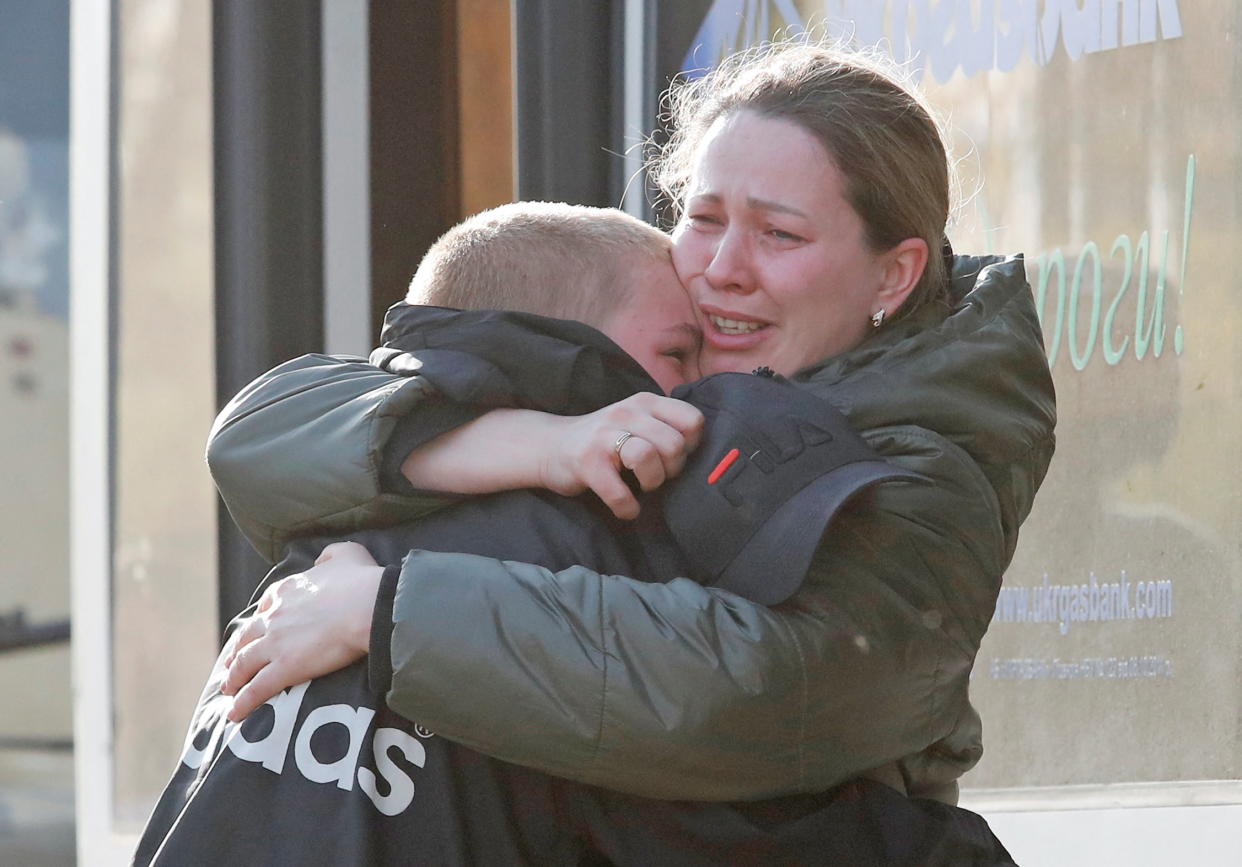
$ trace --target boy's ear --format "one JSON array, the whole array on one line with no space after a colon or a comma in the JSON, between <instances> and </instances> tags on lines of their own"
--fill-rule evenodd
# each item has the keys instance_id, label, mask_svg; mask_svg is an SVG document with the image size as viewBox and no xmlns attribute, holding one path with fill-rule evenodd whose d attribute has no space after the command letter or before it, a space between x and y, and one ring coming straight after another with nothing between
<instances>
[{"instance_id":1,"label":"boy's ear","mask_svg":"<svg viewBox=\"0 0 1242 867\"><path fill-rule=\"evenodd\" d=\"M886 310L893 312L899 309L921 278L928 263L929 251L926 241L921 238L913 237L900 242L883 255L883 267L882 284L877 297Z\"/></svg>"}]
</instances>

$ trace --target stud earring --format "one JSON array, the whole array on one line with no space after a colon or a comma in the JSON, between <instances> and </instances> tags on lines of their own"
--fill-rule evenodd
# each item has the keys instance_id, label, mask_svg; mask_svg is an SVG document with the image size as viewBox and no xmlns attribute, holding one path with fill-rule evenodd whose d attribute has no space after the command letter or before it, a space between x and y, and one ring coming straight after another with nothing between
<instances>
[{"instance_id":1,"label":"stud earring","mask_svg":"<svg viewBox=\"0 0 1242 867\"><path fill-rule=\"evenodd\" d=\"M883 308L879 308L870 318L871 324L873 328L878 328L882 325L887 311Z\"/></svg>"}]
</instances>

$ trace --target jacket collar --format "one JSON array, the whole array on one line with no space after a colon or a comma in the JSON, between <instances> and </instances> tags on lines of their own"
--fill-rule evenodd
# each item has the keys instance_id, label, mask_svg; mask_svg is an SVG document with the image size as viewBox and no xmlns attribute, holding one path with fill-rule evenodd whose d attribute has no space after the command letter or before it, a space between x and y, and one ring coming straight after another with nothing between
<instances>
[{"instance_id":1,"label":"jacket collar","mask_svg":"<svg viewBox=\"0 0 1242 867\"><path fill-rule=\"evenodd\" d=\"M381 336L383 347L411 356L419 372L453 400L492 405L514 405L567 415L585 414L641 391L664 393L640 365L600 331L581 323L524 313L491 310L467 311L401 302L389 309Z\"/></svg>"},{"instance_id":2,"label":"jacket collar","mask_svg":"<svg viewBox=\"0 0 1242 867\"><path fill-rule=\"evenodd\" d=\"M1031 291L1021 255L1009 257L955 257L949 304L928 306L880 331L854 350L801 371L794 377L837 406L859 431L903 424L933 431L966 451L987 475L999 498L1006 534L1016 539L1017 524L1026 516L1051 456L1055 420L1055 394Z\"/></svg>"}]
</instances>

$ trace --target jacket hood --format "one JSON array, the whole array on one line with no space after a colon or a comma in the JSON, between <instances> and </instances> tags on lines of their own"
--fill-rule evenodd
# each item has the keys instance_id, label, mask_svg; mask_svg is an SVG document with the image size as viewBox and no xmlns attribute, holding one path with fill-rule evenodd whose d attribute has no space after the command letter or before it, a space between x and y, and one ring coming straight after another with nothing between
<instances>
[{"instance_id":1,"label":"jacket hood","mask_svg":"<svg viewBox=\"0 0 1242 867\"><path fill-rule=\"evenodd\" d=\"M371 363L393 373L421 376L452 401L482 407L516 406L567 415L588 413L641 391L664 393L644 369L603 333L585 324L526 313L492 310L468 311L400 302L389 309L381 335L382 346L371 354Z\"/></svg>"},{"instance_id":2,"label":"jacket hood","mask_svg":"<svg viewBox=\"0 0 1242 867\"><path fill-rule=\"evenodd\" d=\"M857 430L870 430L892 426L916 426L935 432L963 450L980 466L997 495L1009 556L1013 552L1019 526L1029 512L1053 452L1055 419L1055 395L1034 303L1021 255L1010 257L955 257L948 305L930 305L880 331L856 349L799 372L794 380L806 383L845 413Z\"/></svg>"}]
</instances>

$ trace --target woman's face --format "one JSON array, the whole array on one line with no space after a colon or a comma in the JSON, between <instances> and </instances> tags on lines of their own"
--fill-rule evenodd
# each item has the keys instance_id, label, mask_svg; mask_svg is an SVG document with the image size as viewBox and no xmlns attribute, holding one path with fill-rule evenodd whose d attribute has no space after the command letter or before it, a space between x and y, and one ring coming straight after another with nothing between
<instances>
[{"instance_id":1,"label":"woman's face","mask_svg":"<svg viewBox=\"0 0 1242 867\"><path fill-rule=\"evenodd\" d=\"M701 363L703 372L746 371L765 365L784 375L857 346L869 332L871 315L883 306L889 314L901 304L891 291L902 275L897 250L874 253L866 243L863 222L844 197L845 180L818 139L793 122L742 110L717 120L698 149L681 219L674 233L674 264L694 303L704 335Z\"/></svg>"}]
</instances>

